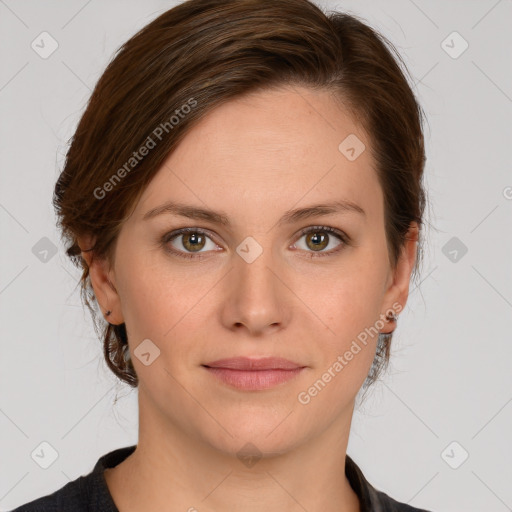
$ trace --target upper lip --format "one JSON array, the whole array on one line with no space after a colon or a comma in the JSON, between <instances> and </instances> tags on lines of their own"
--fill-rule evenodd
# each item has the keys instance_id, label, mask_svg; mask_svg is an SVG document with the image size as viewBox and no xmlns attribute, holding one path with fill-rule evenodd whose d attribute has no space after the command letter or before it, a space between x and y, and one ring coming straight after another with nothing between
<instances>
[{"instance_id":1,"label":"upper lip","mask_svg":"<svg viewBox=\"0 0 512 512\"><path fill-rule=\"evenodd\" d=\"M301 368L305 366L283 358L277 357L251 358L245 357L236 357L217 360L203 365L204 366L215 368L222 368L240 370L259 370L282 369L290 370L291 369Z\"/></svg>"}]
</instances>

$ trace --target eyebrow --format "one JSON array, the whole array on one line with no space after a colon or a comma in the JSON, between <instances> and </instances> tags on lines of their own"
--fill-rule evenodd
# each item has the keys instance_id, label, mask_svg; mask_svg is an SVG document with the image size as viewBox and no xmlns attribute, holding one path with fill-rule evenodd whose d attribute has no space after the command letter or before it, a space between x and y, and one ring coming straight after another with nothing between
<instances>
[{"instance_id":1,"label":"eyebrow","mask_svg":"<svg viewBox=\"0 0 512 512\"><path fill-rule=\"evenodd\" d=\"M198 220L203 220L229 227L231 224L226 213L205 208L170 201L150 210L144 214L143 220L148 220L165 213L172 214ZM356 213L366 217L366 213L359 205L347 200L342 200L329 203L319 204L287 211L278 222L278 225L291 224L315 216L329 215L335 213Z\"/></svg>"}]
</instances>

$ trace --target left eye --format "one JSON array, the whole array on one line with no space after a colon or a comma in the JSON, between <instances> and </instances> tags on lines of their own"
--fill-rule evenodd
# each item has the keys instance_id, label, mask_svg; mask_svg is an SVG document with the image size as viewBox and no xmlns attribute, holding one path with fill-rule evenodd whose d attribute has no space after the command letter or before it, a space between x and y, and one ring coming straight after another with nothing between
<instances>
[{"instance_id":1,"label":"left eye","mask_svg":"<svg viewBox=\"0 0 512 512\"><path fill-rule=\"evenodd\" d=\"M318 256L314 253L321 253L320 256L331 254L340 250L340 247L347 243L347 237L341 232L332 228L324 226L314 226L303 230L302 229L300 241L305 236L305 250L311 249L312 251L311 257ZM335 248L328 251L322 251L327 247L328 247L333 240L332 235L340 242L335 247Z\"/></svg>"}]
</instances>

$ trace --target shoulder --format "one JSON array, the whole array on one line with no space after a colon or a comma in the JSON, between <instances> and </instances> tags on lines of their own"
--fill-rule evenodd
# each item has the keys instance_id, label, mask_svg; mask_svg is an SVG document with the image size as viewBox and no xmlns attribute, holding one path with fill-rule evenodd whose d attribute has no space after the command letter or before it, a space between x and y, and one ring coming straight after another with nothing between
<instances>
[{"instance_id":1,"label":"shoulder","mask_svg":"<svg viewBox=\"0 0 512 512\"><path fill-rule=\"evenodd\" d=\"M104 470L115 466L135 451L136 445L119 448L108 453L99 458L91 472L68 483L56 491L52 493L29 502L11 511L12 512L88 512L92 510L106 512L118 512L110 493L104 477Z\"/></svg>"},{"instance_id":2,"label":"shoulder","mask_svg":"<svg viewBox=\"0 0 512 512\"><path fill-rule=\"evenodd\" d=\"M68 483L61 488L54 492L45 496L38 498L15 509L11 512L78 512L87 512L88 506L86 487L86 477L81 476L77 479Z\"/></svg>"},{"instance_id":3,"label":"shoulder","mask_svg":"<svg viewBox=\"0 0 512 512\"><path fill-rule=\"evenodd\" d=\"M425 509L421 509L413 507L405 503L399 502L395 500L385 493L373 487L365 477L358 465L347 454L346 459L345 473L351 485L359 497L361 504L361 512L432 512Z\"/></svg>"},{"instance_id":4,"label":"shoulder","mask_svg":"<svg viewBox=\"0 0 512 512\"><path fill-rule=\"evenodd\" d=\"M433 512L428 510L416 508L405 503L396 501L384 492L373 489L374 492L373 499L377 505L378 504L380 508L375 508L376 511L383 512Z\"/></svg>"}]
</instances>

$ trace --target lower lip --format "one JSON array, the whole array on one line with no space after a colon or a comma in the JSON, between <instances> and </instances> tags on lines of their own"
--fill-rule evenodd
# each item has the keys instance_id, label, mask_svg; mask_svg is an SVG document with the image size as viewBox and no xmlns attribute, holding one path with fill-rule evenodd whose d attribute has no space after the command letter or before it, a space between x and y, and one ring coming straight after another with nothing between
<instances>
[{"instance_id":1,"label":"lower lip","mask_svg":"<svg viewBox=\"0 0 512 512\"><path fill-rule=\"evenodd\" d=\"M204 367L212 374L227 384L238 389L247 390L260 390L267 389L288 381L296 377L305 368L288 369L250 370L252 371L237 370L222 368L216 368Z\"/></svg>"}]
</instances>

